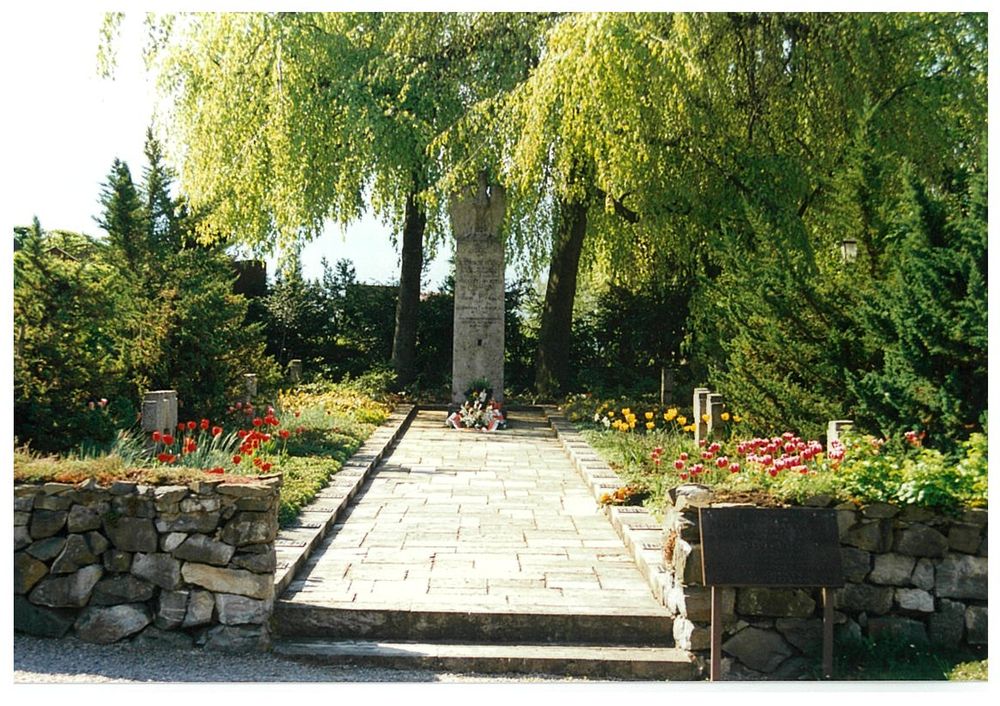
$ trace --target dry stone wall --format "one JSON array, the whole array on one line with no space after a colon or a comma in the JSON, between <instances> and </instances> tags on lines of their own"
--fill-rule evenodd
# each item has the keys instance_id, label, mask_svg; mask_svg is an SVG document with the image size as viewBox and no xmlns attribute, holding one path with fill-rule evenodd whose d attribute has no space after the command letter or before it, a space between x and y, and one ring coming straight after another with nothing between
<instances>
[{"instance_id":1,"label":"dry stone wall","mask_svg":"<svg viewBox=\"0 0 1000 706\"><path fill-rule=\"evenodd\" d=\"M269 623L274 601L275 545L280 477L241 483L207 480L172 486L149 486L119 481L106 488L92 480L82 484L47 483L40 485L17 485L14 489L14 628L30 634L59 637L71 632L84 641L105 644L123 640L225 650L265 649L270 643Z\"/></svg>"},{"instance_id":2,"label":"dry stone wall","mask_svg":"<svg viewBox=\"0 0 1000 706\"><path fill-rule=\"evenodd\" d=\"M836 634L846 636L879 638L890 634L913 643L947 647L986 645L987 639L987 509L970 509L951 515L916 507L900 507L878 503L861 507L850 503L834 505L828 497L811 499L811 506L834 507L837 512L845 586L834 591ZM816 669L822 638L822 605L818 590L750 588L723 589L723 677L731 679L795 679ZM664 517L664 559L667 572L662 602L675 614L674 635L678 647L708 654L710 635L710 589L702 584L698 508L713 505L711 491L701 486L682 486L671 493L672 503Z\"/></svg>"}]
</instances>

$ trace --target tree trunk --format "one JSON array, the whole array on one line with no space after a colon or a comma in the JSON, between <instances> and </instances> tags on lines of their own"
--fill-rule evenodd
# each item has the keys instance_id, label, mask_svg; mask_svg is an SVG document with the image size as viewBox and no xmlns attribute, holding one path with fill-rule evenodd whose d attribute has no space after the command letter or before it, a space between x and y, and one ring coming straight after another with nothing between
<instances>
[{"instance_id":1,"label":"tree trunk","mask_svg":"<svg viewBox=\"0 0 1000 706\"><path fill-rule=\"evenodd\" d=\"M578 268L587 224L587 204L583 203L563 204L561 221L554 241L535 361L535 387L538 394L544 397L551 397L563 390L568 382L569 366L568 348L571 335L573 307L575 298Z\"/></svg>"},{"instance_id":2,"label":"tree trunk","mask_svg":"<svg viewBox=\"0 0 1000 706\"><path fill-rule=\"evenodd\" d=\"M397 303L392 353L392 361L396 376L396 384L400 389L413 382L416 376L415 361L420 285L423 263L423 241L426 224L426 217L421 208L417 205L415 192L407 196L404 219L399 290Z\"/></svg>"}]
</instances>

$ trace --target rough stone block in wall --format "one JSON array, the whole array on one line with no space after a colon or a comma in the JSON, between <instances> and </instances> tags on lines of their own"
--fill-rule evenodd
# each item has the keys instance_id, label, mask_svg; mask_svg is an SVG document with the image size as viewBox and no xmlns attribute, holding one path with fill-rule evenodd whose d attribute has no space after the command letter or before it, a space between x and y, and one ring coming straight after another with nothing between
<instances>
[{"instance_id":1,"label":"rough stone block in wall","mask_svg":"<svg viewBox=\"0 0 1000 706\"><path fill-rule=\"evenodd\" d=\"M986 606L976 605L971 605L966 608L965 619L969 645L983 645L988 643L988 610Z\"/></svg>"},{"instance_id":2,"label":"rough stone block in wall","mask_svg":"<svg viewBox=\"0 0 1000 706\"><path fill-rule=\"evenodd\" d=\"M937 610L928 620L928 636L932 644L949 648L957 648L962 641L965 630L966 607L963 603L946 599L940 599Z\"/></svg>"},{"instance_id":3,"label":"rough stone block in wall","mask_svg":"<svg viewBox=\"0 0 1000 706\"><path fill-rule=\"evenodd\" d=\"M948 547L948 540L941 532L925 524L913 523L907 528L897 532L895 540L895 551L901 554L918 557L943 557Z\"/></svg>"},{"instance_id":4,"label":"rough stone block in wall","mask_svg":"<svg viewBox=\"0 0 1000 706\"><path fill-rule=\"evenodd\" d=\"M857 512L853 504L847 504L835 506L838 528L838 532L842 543L848 531L856 525L857 525L860 519L860 513Z\"/></svg>"},{"instance_id":5,"label":"rough stone block in wall","mask_svg":"<svg viewBox=\"0 0 1000 706\"><path fill-rule=\"evenodd\" d=\"M14 559L14 594L27 594L48 572L45 563L36 559L26 552L16 552Z\"/></svg>"},{"instance_id":6,"label":"rough stone block in wall","mask_svg":"<svg viewBox=\"0 0 1000 706\"><path fill-rule=\"evenodd\" d=\"M870 618L868 626L868 634L876 640L890 637L915 645L925 645L929 643L926 629L923 621L899 616L879 616Z\"/></svg>"},{"instance_id":7,"label":"rough stone block in wall","mask_svg":"<svg viewBox=\"0 0 1000 706\"><path fill-rule=\"evenodd\" d=\"M938 596L953 598L965 598L986 600L988 596L988 562L987 558L958 554L950 554L942 560L936 569L935 591Z\"/></svg>"},{"instance_id":8,"label":"rough stone block in wall","mask_svg":"<svg viewBox=\"0 0 1000 706\"><path fill-rule=\"evenodd\" d=\"M923 613L933 613L935 608L934 601L934 597L927 591L916 588L897 588L895 592L895 602L902 610Z\"/></svg>"},{"instance_id":9,"label":"rough stone block in wall","mask_svg":"<svg viewBox=\"0 0 1000 706\"><path fill-rule=\"evenodd\" d=\"M735 657L746 666L759 672L770 673L777 669L794 651L781 635L773 631L760 629L753 627L746 627L724 642L722 646L724 652Z\"/></svg>"},{"instance_id":10,"label":"rough stone block in wall","mask_svg":"<svg viewBox=\"0 0 1000 706\"><path fill-rule=\"evenodd\" d=\"M109 644L127 637L138 632L150 624L151 620L148 607L144 604L122 604L108 607L89 607L83 612L74 625L78 637L83 641L101 644Z\"/></svg>"},{"instance_id":11,"label":"rough stone block in wall","mask_svg":"<svg viewBox=\"0 0 1000 706\"><path fill-rule=\"evenodd\" d=\"M800 619L796 618L780 618L775 621L775 627L787 642L805 654L819 654L822 647L823 623L821 618Z\"/></svg>"},{"instance_id":12,"label":"rough stone block in wall","mask_svg":"<svg viewBox=\"0 0 1000 706\"><path fill-rule=\"evenodd\" d=\"M45 562L50 562L58 556L62 551L67 541L66 537L52 537L45 539L33 542L27 547L26 552L38 560Z\"/></svg>"},{"instance_id":13,"label":"rough stone block in wall","mask_svg":"<svg viewBox=\"0 0 1000 706\"><path fill-rule=\"evenodd\" d=\"M898 507L894 505L886 503L872 503L862 508L862 515L867 519L889 519L897 516L900 511Z\"/></svg>"},{"instance_id":14,"label":"rough stone block in wall","mask_svg":"<svg viewBox=\"0 0 1000 706\"><path fill-rule=\"evenodd\" d=\"M673 620L673 633L674 643L677 648L690 651L699 651L709 649L711 636L708 628L704 625L695 623L685 618L678 617Z\"/></svg>"},{"instance_id":15,"label":"rough stone block in wall","mask_svg":"<svg viewBox=\"0 0 1000 706\"><path fill-rule=\"evenodd\" d=\"M893 603L894 589L889 586L878 586L863 584L847 583L845 586L835 591L834 605L837 609L853 612L864 612L877 615L884 614L890 610Z\"/></svg>"},{"instance_id":16,"label":"rough stone block in wall","mask_svg":"<svg viewBox=\"0 0 1000 706\"><path fill-rule=\"evenodd\" d=\"M883 585L910 586L912 572L917 561L915 557L892 553L877 554L874 559L874 565L868 579L872 583Z\"/></svg>"},{"instance_id":17,"label":"rough stone block in wall","mask_svg":"<svg viewBox=\"0 0 1000 706\"><path fill-rule=\"evenodd\" d=\"M844 577L846 581L860 582L864 581L871 571L872 567L872 553L852 547L841 547L841 559Z\"/></svg>"},{"instance_id":18,"label":"rough stone block in wall","mask_svg":"<svg viewBox=\"0 0 1000 706\"><path fill-rule=\"evenodd\" d=\"M972 554L977 552L981 543L982 528L977 524L955 523L950 527L947 535L948 545L951 550Z\"/></svg>"},{"instance_id":19,"label":"rough stone block in wall","mask_svg":"<svg viewBox=\"0 0 1000 706\"><path fill-rule=\"evenodd\" d=\"M935 568L932 560L926 558L922 558L917 560L910 578L911 583L916 587L926 590L930 590L933 588L935 579Z\"/></svg>"},{"instance_id":20,"label":"rough stone block in wall","mask_svg":"<svg viewBox=\"0 0 1000 706\"><path fill-rule=\"evenodd\" d=\"M765 588L748 587L738 589L737 593L736 610L738 614L749 616L803 618L812 616L816 608L816 603L805 590L799 589Z\"/></svg>"},{"instance_id":21,"label":"rough stone block in wall","mask_svg":"<svg viewBox=\"0 0 1000 706\"><path fill-rule=\"evenodd\" d=\"M693 545L679 538L674 544L673 553L672 570L680 582L689 586L697 586L702 584L702 555L700 545Z\"/></svg>"},{"instance_id":22,"label":"rough stone block in wall","mask_svg":"<svg viewBox=\"0 0 1000 706\"><path fill-rule=\"evenodd\" d=\"M892 545L892 520L876 519L874 520L865 520L847 530L842 537L842 543L870 552L884 552L889 550Z\"/></svg>"}]
</instances>

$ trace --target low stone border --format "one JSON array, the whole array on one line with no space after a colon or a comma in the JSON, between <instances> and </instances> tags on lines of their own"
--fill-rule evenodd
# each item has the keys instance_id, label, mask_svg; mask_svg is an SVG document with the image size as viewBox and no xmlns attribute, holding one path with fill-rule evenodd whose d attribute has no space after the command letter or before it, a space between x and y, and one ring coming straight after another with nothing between
<instances>
[{"instance_id":1,"label":"low stone border","mask_svg":"<svg viewBox=\"0 0 1000 706\"><path fill-rule=\"evenodd\" d=\"M77 484L54 482L14 485L14 629L38 636L61 637L72 631L82 641L104 644L130 639L135 645L156 644L238 651L265 649L270 639L269 623L274 600L274 549L281 477L270 477L235 482L208 478L181 485L154 486L119 480L105 487L92 478Z\"/></svg>"},{"instance_id":2,"label":"low stone border","mask_svg":"<svg viewBox=\"0 0 1000 706\"><path fill-rule=\"evenodd\" d=\"M275 575L275 596L280 597L304 563L356 494L367 476L383 458L386 452L401 436L418 410L415 405L397 405L386 422L377 429L332 477L330 483L317 494L313 501L302 509L295 523L279 531L275 544L277 565Z\"/></svg>"},{"instance_id":3,"label":"low stone border","mask_svg":"<svg viewBox=\"0 0 1000 706\"><path fill-rule=\"evenodd\" d=\"M637 506L611 506L603 508L613 526L628 549L640 572L647 581L656 599L663 605L667 606L666 595L670 581L666 570L663 565L663 528L645 508ZM626 484L583 438L573 425L554 407L542 407L544 412L559 441L576 469L588 486L595 500L599 505L601 496Z\"/></svg>"}]
</instances>

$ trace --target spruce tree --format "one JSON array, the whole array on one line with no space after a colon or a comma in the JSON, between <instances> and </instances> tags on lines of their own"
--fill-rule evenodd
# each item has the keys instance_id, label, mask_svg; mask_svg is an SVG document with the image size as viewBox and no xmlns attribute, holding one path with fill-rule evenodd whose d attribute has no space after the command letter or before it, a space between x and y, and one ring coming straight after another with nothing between
<instances>
[{"instance_id":1,"label":"spruce tree","mask_svg":"<svg viewBox=\"0 0 1000 706\"><path fill-rule=\"evenodd\" d=\"M987 406L987 219L985 170L975 173L959 195L933 191L910 176L887 252L888 271L879 293L862 310L868 335L884 353L881 366L858 377L852 386L860 401L859 412L869 417L886 434L917 428L929 433L928 443L946 449L982 426Z\"/></svg>"},{"instance_id":2,"label":"spruce tree","mask_svg":"<svg viewBox=\"0 0 1000 706\"><path fill-rule=\"evenodd\" d=\"M102 185L100 203L103 208L103 213L97 220L97 224L108 233L108 244L121 255L120 266L122 270L135 273L144 268L148 260L149 250L146 243L147 214L138 190L133 181L127 164L115 157L106 183Z\"/></svg>"}]
</instances>

